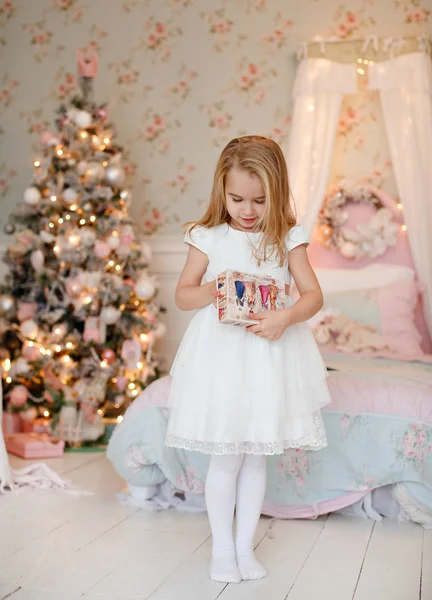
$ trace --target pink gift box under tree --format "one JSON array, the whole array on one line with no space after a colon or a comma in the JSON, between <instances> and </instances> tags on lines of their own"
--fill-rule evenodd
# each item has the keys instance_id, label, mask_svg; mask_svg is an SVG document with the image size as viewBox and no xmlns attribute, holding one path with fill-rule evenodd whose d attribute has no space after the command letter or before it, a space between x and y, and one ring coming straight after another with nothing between
<instances>
[{"instance_id":1,"label":"pink gift box under tree","mask_svg":"<svg viewBox=\"0 0 432 600\"><path fill-rule=\"evenodd\" d=\"M254 323L253 314L269 310L277 310L285 308L285 284L270 277L246 274L238 271L226 270L218 275L217 281L218 291L217 305L218 311L218 318L221 323L239 326L248 326Z\"/></svg>"},{"instance_id":2,"label":"pink gift box under tree","mask_svg":"<svg viewBox=\"0 0 432 600\"><path fill-rule=\"evenodd\" d=\"M8 452L17 456L27 459L54 458L63 456L64 450L64 440L53 440L50 436L45 433L15 433L17 434L7 435L5 439L6 447Z\"/></svg>"}]
</instances>

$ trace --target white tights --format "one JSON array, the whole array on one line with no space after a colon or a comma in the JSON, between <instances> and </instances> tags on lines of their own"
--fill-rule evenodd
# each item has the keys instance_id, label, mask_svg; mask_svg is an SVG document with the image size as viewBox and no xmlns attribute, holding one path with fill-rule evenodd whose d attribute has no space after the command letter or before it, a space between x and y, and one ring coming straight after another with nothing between
<instances>
[{"instance_id":1,"label":"white tights","mask_svg":"<svg viewBox=\"0 0 432 600\"><path fill-rule=\"evenodd\" d=\"M242 455L212 455L205 490L208 515L213 538L212 559L210 570L210 577L217 581L237 583L242 580L259 579L267 574L263 566L255 559L253 551L253 539L260 515L266 487L266 456ZM233 518L236 506L236 535L234 544L233 531Z\"/></svg>"}]
</instances>

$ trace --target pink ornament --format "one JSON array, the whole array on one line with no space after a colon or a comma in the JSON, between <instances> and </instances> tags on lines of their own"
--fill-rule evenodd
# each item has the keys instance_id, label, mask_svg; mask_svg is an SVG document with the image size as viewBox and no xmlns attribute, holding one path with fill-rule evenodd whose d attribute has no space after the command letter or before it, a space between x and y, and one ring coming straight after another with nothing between
<instances>
[{"instance_id":1,"label":"pink ornament","mask_svg":"<svg viewBox=\"0 0 432 600\"><path fill-rule=\"evenodd\" d=\"M63 385L61 381L51 370L52 369L46 369L45 372L45 379L49 385L51 387L56 391L57 391L62 389Z\"/></svg>"},{"instance_id":2,"label":"pink ornament","mask_svg":"<svg viewBox=\"0 0 432 600\"><path fill-rule=\"evenodd\" d=\"M118 376L116 379L116 386L119 391L119 392L123 392L126 387L128 381L126 377L122 376Z\"/></svg>"},{"instance_id":3,"label":"pink ornament","mask_svg":"<svg viewBox=\"0 0 432 600\"><path fill-rule=\"evenodd\" d=\"M52 132L46 131L42 133L41 138L41 143L44 145L50 145L50 143L55 141L56 143L57 139L56 137Z\"/></svg>"},{"instance_id":4,"label":"pink ornament","mask_svg":"<svg viewBox=\"0 0 432 600\"><path fill-rule=\"evenodd\" d=\"M20 322L24 321L28 319L32 319L35 316L37 308L37 303L32 302L30 303L22 302L18 302L18 308L17 317Z\"/></svg>"},{"instance_id":5,"label":"pink ornament","mask_svg":"<svg viewBox=\"0 0 432 600\"><path fill-rule=\"evenodd\" d=\"M125 234L120 236L120 244L123 246L130 246L134 238L132 234Z\"/></svg>"},{"instance_id":6,"label":"pink ornament","mask_svg":"<svg viewBox=\"0 0 432 600\"><path fill-rule=\"evenodd\" d=\"M110 255L111 251L111 249L108 244L104 241L100 240L96 240L94 247L94 251L96 256L101 259L105 259L106 258Z\"/></svg>"},{"instance_id":7,"label":"pink ornament","mask_svg":"<svg viewBox=\"0 0 432 600\"><path fill-rule=\"evenodd\" d=\"M75 278L71 278L73 279L68 280L66 284L66 290L69 296L74 297L78 297L81 292L83 288L83 286L79 279Z\"/></svg>"},{"instance_id":8,"label":"pink ornament","mask_svg":"<svg viewBox=\"0 0 432 600\"><path fill-rule=\"evenodd\" d=\"M28 391L26 387L22 385L18 385L11 390L9 394L9 400L12 405L16 407L23 406L27 402L28 396Z\"/></svg>"},{"instance_id":9,"label":"pink ornament","mask_svg":"<svg viewBox=\"0 0 432 600\"><path fill-rule=\"evenodd\" d=\"M135 369L137 364L141 359L142 355L142 349L141 344L139 340L125 340L122 345L121 354L122 358L126 363L129 369Z\"/></svg>"},{"instance_id":10,"label":"pink ornament","mask_svg":"<svg viewBox=\"0 0 432 600\"><path fill-rule=\"evenodd\" d=\"M39 349L33 345L34 346L31 346L26 343L25 343L22 348L22 357L29 361L33 361L40 357Z\"/></svg>"},{"instance_id":11,"label":"pink ornament","mask_svg":"<svg viewBox=\"0 0 432 600\"><path fill-rule=\"evenodd\" d=\"M85 418L89 423L93 423L96 415L96 408L92 405L88 403L82 403L81 406L81 410Z\"/></svg>"},{"instance_id":12,"label":"pink ornament","mask_svg":"<svg viewBox=\"0 0 432 600\"><path fill-rule=\"evenodd\" d=\"M107 110L103 108L102 108L98 110L98 114L100 118L105 119L107 118L108 114Z\"/></svg>"}]
</instances>

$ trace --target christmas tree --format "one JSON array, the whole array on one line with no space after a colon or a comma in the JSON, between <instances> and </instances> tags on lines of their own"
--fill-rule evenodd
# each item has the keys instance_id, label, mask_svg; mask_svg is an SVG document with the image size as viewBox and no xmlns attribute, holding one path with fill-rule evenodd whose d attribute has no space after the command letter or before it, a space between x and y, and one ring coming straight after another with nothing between
<instances>
[{"instance_id":1,"label":"christmas tree","mask_svg":"<svg viewBox=\"0 0 432 600\"><path fill-rule=\"evenodd\" d=\"M153 343L164 333L164 325L157 319L161 308L156 299L156 284L149 271L151 253L147 242L137 242L128 212L131 196L125 185L125 172L121 164L122 148L115 142L115 130L109 121L106 105L97 105L93 99L93 79L97 70L97 55L78 52L81 93L59 107L55 125L58 133L46 132L42 135L41 153L34 161L34 180L24 193L24 201L11 216L5 231L16 236L5 257L9 270L5 285L0 288L0 327L3 385L7 412L19 412L24 420L31 421L38 417L52 418L52 426L68 441L79 441L98 438L103 432L102 416L119 417L129 404L150 382L159 377L158 363L152 352Z\"/></svg>"}]
</instances>

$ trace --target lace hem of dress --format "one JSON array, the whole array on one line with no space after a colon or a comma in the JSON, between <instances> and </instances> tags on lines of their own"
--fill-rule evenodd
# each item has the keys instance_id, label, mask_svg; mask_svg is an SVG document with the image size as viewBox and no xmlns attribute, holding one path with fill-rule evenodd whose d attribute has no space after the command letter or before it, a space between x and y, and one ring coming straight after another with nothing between
<instances>
[{"instance_id":1,"label":"lace hem of dress","mask_svg":"<svg viewBox=\"0 0 432 600\"><path fill-rule=\"evenodd\" d=\"M227 454L245 454L270 455L283 454L286 449L298 449L318 451L327 447L327 439L324 431L322 429L318 435L314 435L306 436L300 439L292 440L261 442L246 441L238 443L232 442L205 442L194 440L186 439L170 435L166 437L165 446L178 448L190 451L197 451L206 454L224 455Z\"/></svg>"}]
</instances>

